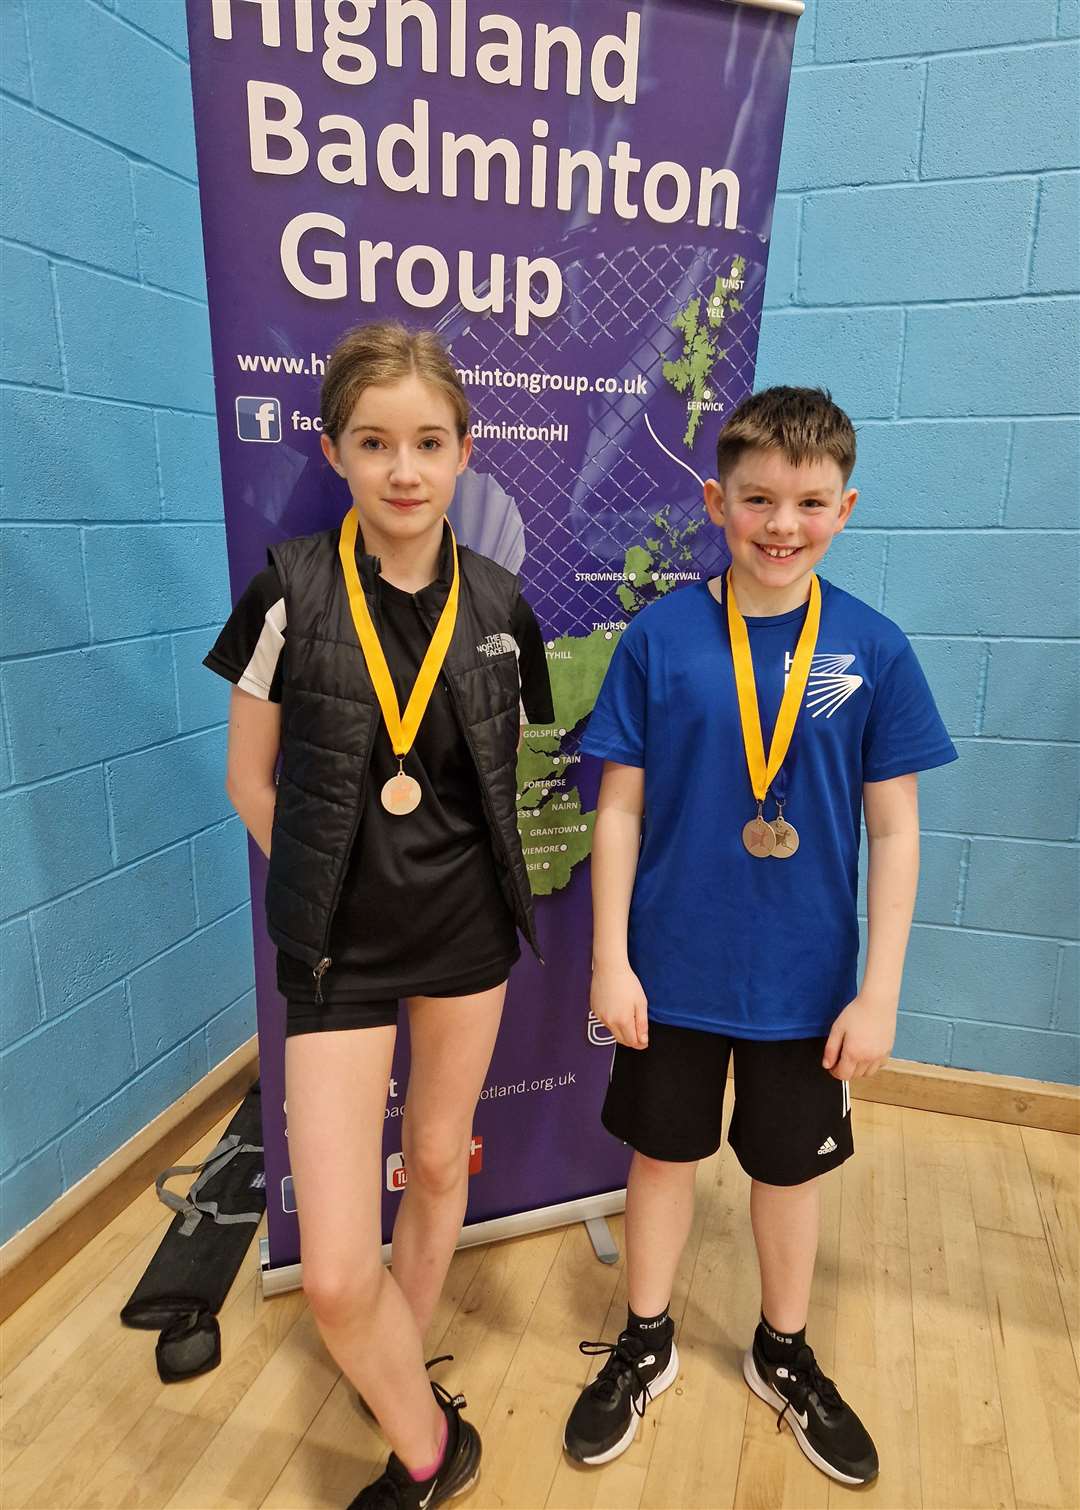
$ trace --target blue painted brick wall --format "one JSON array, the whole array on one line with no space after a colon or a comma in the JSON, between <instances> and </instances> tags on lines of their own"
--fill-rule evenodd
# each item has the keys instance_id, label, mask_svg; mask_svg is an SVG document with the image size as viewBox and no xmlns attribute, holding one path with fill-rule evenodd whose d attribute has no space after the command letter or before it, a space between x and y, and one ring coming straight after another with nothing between
<instances>
[{"instance_id":1,"label":"blue painted brick wall","mask_svg":"<svg viewBox=\"0 0 1080 1510\"><path fill-rule=\"evenodd\" d=\"M912 0L886 7L859 0L812 0L799 27L758 366L758 382L823 382L858 421L860 504L826 571L890 615L911 634L962 760L922 779L923 868L896 1051L913 1059L1065 1081L1080 1079L1077 984L1078 854L1078 512L1080 508L1080 300L1080 157L1076 104L1078 10L1075 1Z\"/></svg>"},{"instance_id":2,"label":"blue painted brick wall","mask_svg":"<svg viewBox=\"0 0 1080 1510\"><path fill-rule=\"evenodd\" d=\"M227 697L198 663L229 607L183 0L4 0L0 10L0 130L4 151L2 465L0 613L0 813L6 857L0 871L0 1072L4 1102L0 1240L24 1226L254 1032L254 1001L245 841L222 790Z\"/></svg>"},{"instance_id":3,"label":"blue painted brick wall","mask_svg":"<svg viewBox=\"0 0 1080 1510\"><path fill-rule=\"evenodd\" d=\"M226 698L198 662L226 607L227 588L182 0L5 0L0 9L0 123L5 151L3 468L0 808L18 864L4 867L0 913L0 1075L12 1089L0 1193L0 1238L20 1228L179 1095L254 1030L245 841L220 791ZM1076 352L1080 181L1074 103L1080 13L1074 0L907 0L902 6L816 0L799 26L759 359L759 382L825 382L859 422L861 506L828 564L835 579L897 618L912 636L964 759L924 782L924 862L897 1051L918 1059L1058 1079L1077 1079L1076 532L1080 484Z\"/></svg>"}]
</instances>

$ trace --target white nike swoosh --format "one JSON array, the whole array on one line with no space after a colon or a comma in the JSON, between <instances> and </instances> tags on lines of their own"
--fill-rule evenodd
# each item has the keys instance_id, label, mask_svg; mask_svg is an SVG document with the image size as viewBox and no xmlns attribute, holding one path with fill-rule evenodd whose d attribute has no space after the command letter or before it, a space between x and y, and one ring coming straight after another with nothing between
<instances>
[{"instance_id":1,"label":"white nike swoosh","mask_svg":"<svg viewBox=\"0 0 1080 1510\"><path fill-rule=\"evenodd\" d=\"M808 1411L799 1412L794 1406L774 1385L773 1387L775 1392L784 1403L784 1407L797 1419L804 1430L808 1427Z\"/></svg>"},{"instance_id":2,"label":"white nike swoosh","mask_svg":"<svg viewBox=\"0 0 1080 1510\"><path fill-rule=\"evenodd\" d=\"M434 1482L427 1495L419 1503L419 1510L426 1510L433 1496L435 1488ZM805 1419L803 1423L805 1427Z\"/></svg>"}]
</instances>

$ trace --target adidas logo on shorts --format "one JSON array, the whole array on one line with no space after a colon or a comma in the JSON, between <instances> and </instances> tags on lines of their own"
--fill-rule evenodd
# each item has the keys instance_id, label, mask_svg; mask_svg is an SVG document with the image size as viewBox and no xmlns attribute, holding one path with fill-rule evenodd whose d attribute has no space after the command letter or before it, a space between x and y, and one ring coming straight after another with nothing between
<instances>
[{"instance_id":1,"label":"adidas logo on shorts","mask_svg":"<svg viewBox=\"0 0 1080 1510\"><path fill-rule=\"evenodd\" d=\"M819 1156L827 1154L836 1151L837 1145L830 1135L822 1144L817 1151Z\"/></svg>"}]
</instances>

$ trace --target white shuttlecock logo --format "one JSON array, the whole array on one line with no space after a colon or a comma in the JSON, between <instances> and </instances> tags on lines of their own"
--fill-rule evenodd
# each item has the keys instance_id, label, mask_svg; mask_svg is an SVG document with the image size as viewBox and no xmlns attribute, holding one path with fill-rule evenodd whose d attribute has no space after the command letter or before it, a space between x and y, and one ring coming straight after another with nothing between
<instances>
[{"instance_id":1,"label":"white shuttlecock logo","mask_svg":"<svg viewBox=\"0 0 1080 1510\"><path fill-rule=\"evenodd\" d=\"M822 716L831 717L863 684L863 677L848 672L847 668L855 662L854 654L820 654L813 657L806 691L806 706L814 718Z\"/></svg>"}]
</instances>

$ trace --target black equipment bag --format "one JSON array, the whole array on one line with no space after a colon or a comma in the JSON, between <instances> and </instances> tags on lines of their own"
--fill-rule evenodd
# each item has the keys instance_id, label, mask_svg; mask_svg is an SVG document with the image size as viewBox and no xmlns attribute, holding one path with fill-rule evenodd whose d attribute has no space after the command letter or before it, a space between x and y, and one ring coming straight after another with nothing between
<instances>
[{"instance_id":1,"label":"black equipment bag","mask_svg":"<svg viewBox=\"0 0 1080 1510\"><path fill-rule=\"evenodd\" d=\"M177 1214L119 1318L129 1327L160 1331L156 1352L159 1375L164 1382L174 1382L208 1371L220 1362L220 1333L216 1319L265 1210L266 1198L261 1125L261 1099L258 1081L246 1095L221 1140L202 1164L169 1168L155 1180L159 1198ZM166 1182L179 1174L199 1174L185 1198L164 1189Z\"/></svg>"}]
</instances>

